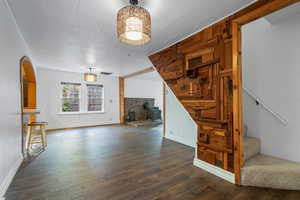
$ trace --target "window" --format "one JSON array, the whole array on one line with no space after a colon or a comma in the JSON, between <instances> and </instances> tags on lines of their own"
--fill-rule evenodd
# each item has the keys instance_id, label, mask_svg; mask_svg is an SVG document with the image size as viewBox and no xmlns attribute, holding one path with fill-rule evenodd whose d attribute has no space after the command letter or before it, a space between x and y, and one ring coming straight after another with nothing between
<instances>
[{"instance_id":1,"label":"window","mask_svg":"<svg viewBox=\"0 0 300 200\"><path fill-rule=\"evenodd\" d=\"M61 83L62 87L62 106L61 111L64 112L79 112L80 110L80 89L81 85L77 83L69 83L63 82Z\"/></svg>"},{"instance_id":2,"label":"window","mask_svg":"<svg viewBox=\"0 0 300 200\"><path fill-rule=\"evenodd\" d=\"M61 82L61 101L60 106L61 104L60 113L63 114L81 114L97 112L104 112L104 89L103 85L97 84L86 84L86 87L81 87L81 84L79 83Z\"/></svg>"},{"instance_id":3,"label":"window","mask_svg":"<svg viewBox=\"0 0 300 200\"><path fill-rule=\"evenodd\" d=\"M87 84L88 103L87 108L88 106L88 112L93 112L98 111L103 112L104 110L104 90L103 85L101 85Z\"/></svg>"}]
</instances>

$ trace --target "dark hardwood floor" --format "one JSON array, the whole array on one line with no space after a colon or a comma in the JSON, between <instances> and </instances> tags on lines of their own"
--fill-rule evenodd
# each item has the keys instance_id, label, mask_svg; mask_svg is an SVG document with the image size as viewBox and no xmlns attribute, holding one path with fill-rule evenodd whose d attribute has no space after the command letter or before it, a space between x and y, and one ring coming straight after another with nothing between
<instances>
[{"instance_id":1,"label":"dark hardwood floor","mask_svg":"<svg viewBox=\"0 0 300 200\"><path fill-rule=\"evenodd\" d=\"M140 128L116 126L111 127L104 127L70 130L52 132L48 136L48 149L28 164L24 164L17 174L6 195L6 200L81 200L85 199L92 200L217 200L269 200L273 199L300 200L300 192L276 190L235 186L198 168L193 166L194 149L162 138L160 128Z\"/></svg>"}]
</instances>

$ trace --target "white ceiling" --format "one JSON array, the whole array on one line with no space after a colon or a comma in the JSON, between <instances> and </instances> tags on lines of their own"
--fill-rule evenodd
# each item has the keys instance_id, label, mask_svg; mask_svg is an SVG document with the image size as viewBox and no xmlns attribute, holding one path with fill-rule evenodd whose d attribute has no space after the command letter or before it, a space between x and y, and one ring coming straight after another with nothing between
<instances>
[{"instance_id":1,"label":"white ceiling","mask_svg":"<svg viewBox=\"0 0 300 200\"><path fill-rule=\"evenodd\" d=\"M144 46L129 46L122 44L117 40L116 33L116 16L119 9L128 4L129 0L8 0L21 31L30 49L34 60L38 67L55 69L78 72L86 71L87 67L92 66L97 67L99 71L114 72L114 75L125 75L142 69L152 65L146 57L154 52L180 40L221 18L254 1L252 0L160 0L143 0L142 5L149 10L152 17L152 41L148 44Z\"/></svg>"},{"instance_id":2,"label":"white ceiling","mask_svg":"<svg viewBox=\"0 0 300 200\"><path fill-rule=\"evenodd\" d=\"M297 3L290 6L275 12L265 17L271 24L277 24L281 23L290 18L295 16L299 18L300 14L300 3Z\"/></svg>"}]
</instances>

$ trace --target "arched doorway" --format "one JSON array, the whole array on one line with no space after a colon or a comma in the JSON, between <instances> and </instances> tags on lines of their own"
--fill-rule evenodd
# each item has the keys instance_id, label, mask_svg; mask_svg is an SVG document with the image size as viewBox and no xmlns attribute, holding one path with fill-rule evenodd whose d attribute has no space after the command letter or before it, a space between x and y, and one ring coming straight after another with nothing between
<instances>
[{"instance_id":1,"label":"arched doorway","mask_svg":"<svg viewBox=\"0 0 300 200\"><path fill-rule=\"evenodd\" d=\"M26 134L25 133L24 124L31 121L35 121L35 116L34 111L36 108L36 78L34 69L32 64L29 58L25 56L20 61L20 76L21 100L22 122L22 149L24 154L24 148ZM33 112L33 115L28 113Z\"/></svg>"}]
</instances>

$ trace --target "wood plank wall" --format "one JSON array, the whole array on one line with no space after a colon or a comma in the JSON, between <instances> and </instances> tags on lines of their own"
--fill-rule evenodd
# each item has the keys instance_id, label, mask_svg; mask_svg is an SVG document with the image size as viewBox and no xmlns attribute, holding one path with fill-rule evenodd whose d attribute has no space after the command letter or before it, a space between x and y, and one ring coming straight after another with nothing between
<instances>
[{"instance_id":1,"label":"wood plank wall","mask_svg":"<svg viewBox=\"0 0 300 200\"><path fill-rule=\"evenodd\" d=\"M233 90L232 81L232 39L231 24L228 18L204 30L199 33L149 57L155 67L198 125L198 148L197 157L200 159L229 171L233 172L234 168L232 120L232 114L233 110L232 99Z\"/></svg>"},{"instance_id":2,"label":"wood plank wall","mask_svg":"<svg viewBox=\"0 0 300 200\"><path fill-rule=\"evenodd\" d=\"M248 7L186 39L159 52L149 56L154 66L198 125L197 148L197 158L236 174L236 183L240 184L240 170L243 165L243 155L242 104L242 92L241 88L242 84L240 56L241 52L240 45L241 43L239 22L248 23L254 20L299 1L300 0L259 0Z\"/></svg>"}]
</instances>

